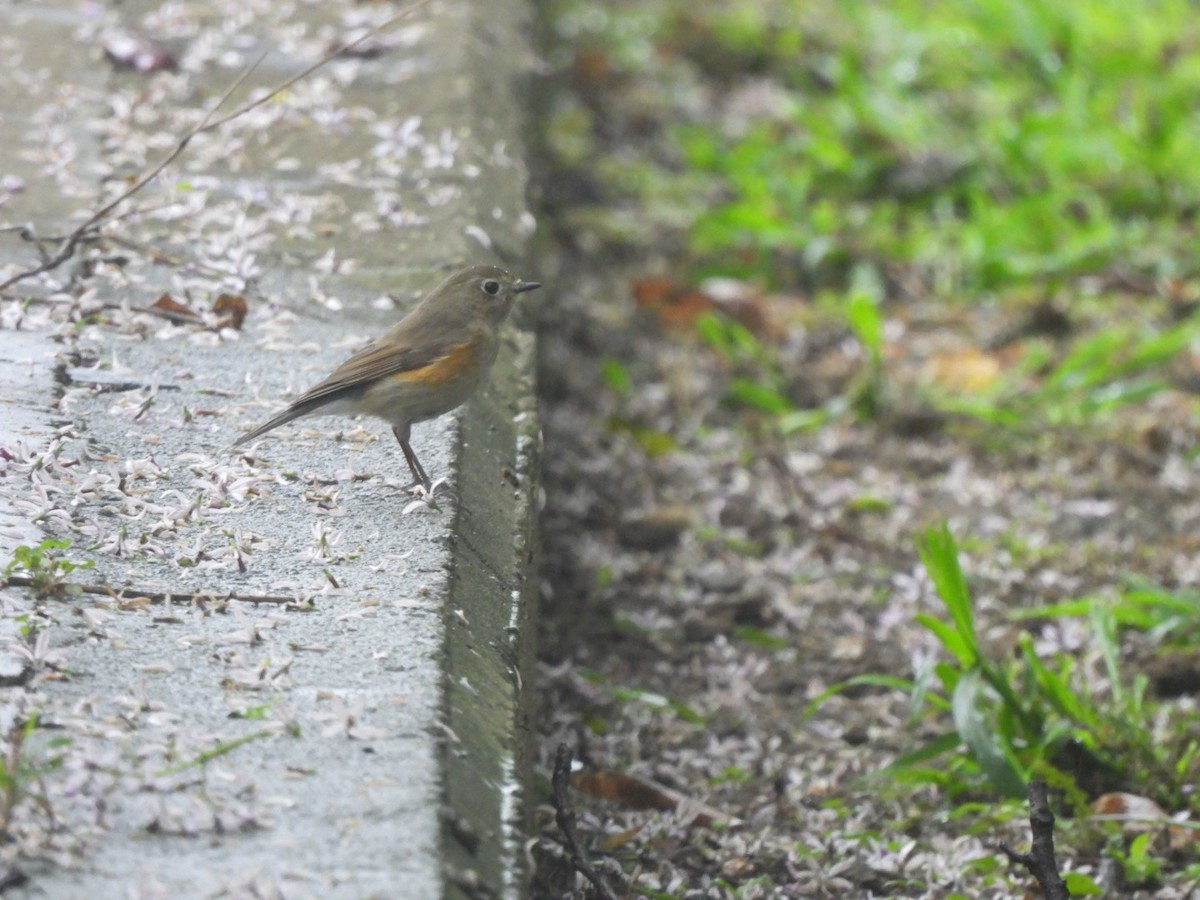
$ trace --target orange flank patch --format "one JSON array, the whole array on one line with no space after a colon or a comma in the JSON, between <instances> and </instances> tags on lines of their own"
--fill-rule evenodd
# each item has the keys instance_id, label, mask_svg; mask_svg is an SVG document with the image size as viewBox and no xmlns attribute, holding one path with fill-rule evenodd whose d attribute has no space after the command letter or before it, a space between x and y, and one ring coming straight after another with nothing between
<instances>
[{"instance_id":1,"label":"orange flank patch","mask_svg":"<svg viewBox=\"0 0 1200 900\"><path fill-rule=\"evenodd\" d=\"M474 341L466 341L452 346L448 352L427 365L397 373L397 377L407 381L416 381L430 385L439 385L465 374L476 363Z\"/></svg>"}]
</instances>

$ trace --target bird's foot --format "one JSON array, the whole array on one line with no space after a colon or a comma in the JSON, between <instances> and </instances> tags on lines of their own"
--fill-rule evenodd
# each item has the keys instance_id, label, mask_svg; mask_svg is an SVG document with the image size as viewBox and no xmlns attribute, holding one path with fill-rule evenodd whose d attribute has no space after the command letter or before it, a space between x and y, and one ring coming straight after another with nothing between
<instances>
[{"instance_id":1,"label":"bird's foot","mask_svg":"<svg viewBox=\"0 0 1200 900\"><path fill-rule=\"evenodd\" d=\"M459 492L451 486L445 478L437 479L431 486L430 489L431 496L435 496L440 493L449 496L452 501L456 504L461 504L461 498Z\"/></svg>"},{"instance_id":2,"label":"bird's foot","mask_svg":"<svg viewBox=\"0 0 1200 900\"><path fill-rule=\"evenodd\" d=\"M416 481L406 486L404 490L415 498L404 508L404 515L423 507L428 509L439 510L437 502L438 495L448 495L456 504L460 502L460 497L457 491L449 485L445 479L439 479L428 484Z\"/></svg>"}]
</instances>

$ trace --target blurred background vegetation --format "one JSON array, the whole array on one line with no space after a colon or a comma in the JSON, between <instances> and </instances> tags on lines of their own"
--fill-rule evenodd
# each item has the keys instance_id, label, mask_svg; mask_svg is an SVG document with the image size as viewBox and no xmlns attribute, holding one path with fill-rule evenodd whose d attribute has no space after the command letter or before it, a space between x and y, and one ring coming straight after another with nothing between
<instances>
[{"instance_id":1,"label":"blurred background vegetation","mask_svg":"<svg viewBox=\"0 0 1200 900\"><path fill-rule=\"evenodd\" d=\"M1197 338L1195 221L1200 204L1200 21L1192 4L978 0L960 3L890 2L580 3L562 0L554 18L563 64L573 71L578 93L560 95L550 118L550 145L558 163L587 182L598 203L575 208L573 224L611 247L660 248L672 271L697 284L706 276L734 277L848 314L858 335L871 334L869 304L916 302L977 306L1008 311L1019 332L980 335L971 351L932 361L932 397L942 407L1016 425L1032 416L1051 424L1080 421L1147 399L1166 386L1200 387L1191 347ZM784 390L748 394L766 409L784 413L805 402ZM596 129L620 135L625 152L595 153ZM807 425L822 419L803 415L786 421Z\"/></svg>"},{"instance_id":2,"label":"blurred background vegetation","mask_svg":"<svg viewBox=\"0 0 1200 900\"><path fill-rule=\"evenodd\" d=\"M695 342L723 374L724 415L706 423L786 439L838 423L950 436L964 454L996 451L996 469L1047 466L1069 454L1077 472L1110 446L1155 480L1195 466L1200 366L1200 263L1195 234L1200 201L1200 15L1185 0L966 0L952 3L816 0L552 1L547 55L572 86L550 94L546 137L559 242L585 258L628 274L630 295L665 327ZM1195 846L1200 738L1194 695L1200 684L1200 596L1181 574L1200 537L1151 531L1123 536L1124 556L1091 566L1088 594L1067 602L1011 610L1011 623L1056 623L1086 636L1083 647L1054 647L1023 632L1007 655L992 656L958 561L960 546L1032 571L1046 559L1089 556L1095 546L1029 542L1016 521L1003 540L954 536L942 525L917 536L919 556L944 608L916 617L944 651L941 660L907 677L881 672L834 686L810 708L853 685L906 690L918 715L943 727L917 739L887 772L900 783L934 785L966 808L974 798L1021 798L1029 777L1048 778L1065 806L1081 817L1131 813L1115 796L1148 800L1138 815L1159 825L1177 816L1167 838L1086 824L1071 839L1120 864L1127 886L1155 889L1170 876L1179 897L1200 877ZM674 452L685 437L614 417L650 457ZM604 361L602 379L619 399L636 392L639 378L617 357ZM1135 482L1114 480L1105 494L1119 507ZM1098 882L1076 873L1073 892L1100 893ZM1146 671L1180 675L1174 688Z\"/></svg>"}]
</instances>

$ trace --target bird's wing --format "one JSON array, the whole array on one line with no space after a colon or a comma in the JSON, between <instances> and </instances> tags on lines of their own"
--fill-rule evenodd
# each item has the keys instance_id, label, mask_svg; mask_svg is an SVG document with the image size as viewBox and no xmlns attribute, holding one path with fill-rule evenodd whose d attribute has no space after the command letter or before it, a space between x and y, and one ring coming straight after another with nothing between
<instances>
[{"instance_id":1,"label":"bird's wing","mask_svg":"<svg viewBox=\"0 0 1200 900\"><path fill-rule=\"evenodd\" d=\"M457 360L469 346L469 342L446 342L418 348L406 348L384 343L370 343L354 354L329 376L299 397L284 410L263 424L238 438L231 446L237 447L299 417L315 412L330 403L344 399L353 399L374 380L399 372L417 372L426 368L437 370L440 361Z\"/></svg>"},{"instance_id":2,"label":"bird's wing","mask_svg":"<svg viewBox=\"0 0 1200 900\"><path fill-rule=\"evenodd\" d=\"M325 379L305 392L293 402L292 407L304 406L310 409L354 394L376 380L392 374L422 369L455 352L462 342L448 342L416 348L384 343L370 343L354 354Z\"/></svg>"}]
</instances>

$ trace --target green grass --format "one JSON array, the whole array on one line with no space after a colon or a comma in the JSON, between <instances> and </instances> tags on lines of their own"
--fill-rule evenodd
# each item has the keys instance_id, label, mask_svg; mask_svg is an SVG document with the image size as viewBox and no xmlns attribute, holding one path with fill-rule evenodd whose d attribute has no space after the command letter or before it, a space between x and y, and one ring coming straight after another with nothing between
<instances>
[{"instance_id":1,"label":"green grass","mask_svg":"<svg viewBox=\"0 0 1200 900\"><path fill-rule=\"evenodd\" d=\"M1038 342L1029 342L1019 362L986 390L967 396L943 396L942 405L996 424L1015 427L1030 421L1054 427L1074 427L1110 420L1122 410L1145 401L1168 387L1163 374L1173 359L1200 338L1200 321L1191 318L1179 324L1159 328L1118 323L1080 335L1058 359L1051 359L1053 350Z\"/></svg>"},{"instance_id":2,"label":"green grass","mask_svg":"<svg viewBox=\"0 0 1200 900\"><path fill-rule=\"evenodd\" d=\"M697 51L699 58L758 45L766 68L789 89L780 114L735 136L704 127L682 128L679 138L691 166L717 174L733 197L697 219L690 236L694 249L727 272L731 263L744 271L793 278L797 267L815 283L834 281L863 258L920 269L934 293L952 300L1025 282L1062 279L1115 266L1158 275L1191 274L1195 269L1193 216L1200 196L1200 160L1193 151L1200 133L1192 102L1200 86L1200 67L1188 50L1200 37L1200 24L1188 3L1120 4L1104 0L1071 3L989 0L944 5L905 0L894 3L752 3L763 15L702 4L696 18L719 49Z\"/></svg>"},{"instance_id":3,"label":"green grass","mask_svg":"<svg viewBox=\"0 0 1200 900\"><path fill-rule=\"evenodd\" d=\"M27 584L40 599L61 598L77 595L80 591L79 586L69 583L66 579L73 571L91 569L94 565L93 559L79 562L61 558L59 551L68 549L72 544L71 540L47 538L35 546L21 545L14 548L12 557L7 563L3 571L4 578L12 583Z\"/></svg>"},{"instance_id":4,"label":"green grass","mask_svg":"<svg viewBox=\"0 0 1200 900\"><path fill-rule=\"evenodd\" d=\"M45 789L45 780L61 768L65 752L71 743L71 739L60 737L51 739L39 750L30 750L31 739L38 730L38 717L36 712L31 712L27 717L15 720L4 737L3 750L0 754L0 836L6 841L13 841L12 828L20 807L27 805L37 807L45 817L47 831L54 831L59 827Z\"/></svg>"},{"instance_id":5,"label":"green grass","mask_svg":"<svg viewBox=\"0 0 1200 900\"><path fill-rule=\"evenodd\" d=\"M1193 348L1200 347L1200 265L1195 222L1200 211L1199 18L1187 2L974 0L958 3L768 0L647 4L558 0L560 35L572 48L599 51L609 69L550 116L562 167L584 170L603 200L571 223L620 253L651 243L690 281L729 275L765 287L813 336L804 349L756 335L717 312L696 321L697 344L720 362L728 426L760 432L766 423L784 437L836 421L869 428L900 402L970 427L947 430L952 439L1037 453L1064 429L1089 447L1120 439L1163 416L1169 431L1198 406L1177 377L1194 371ZM1166 647L1190 653L1200 642L1198 594L1115 577L1105 592L1013 615L1036 622L1001 655L986 643L950 531L942 527L922 534L918 551L941 605L918 620L940 645L942 657L909 677L877 672L846 683L906 692L919 740L888 770L893 784L937 786L955 805L1023 798L1029 778L1044 777L1075 813L1101 790L1126 789L1196 818L1192 785L1200 774L1200 720L1187 705L1153 697L1146 676L1122 656L1122 641L1135 630L1146 654ZM1151 886L1167 863L1153 841L1135 841L1116 829L1070 836L1117 862L1132 885ZM909 347L935 333L949 345L995 362L995 374L966 386L915 375L927 361ZM1063 555L1062 545L1026 546L1017 524L1001 546L980 540L973 554L1008 552L1013 566L1032 570ZM1089 640L1077 653L1042 650L1031 629L1070 618L1085 623ZM636 392L636 377L609 363L604 380L619 399ZM795 390L810 366L842 381L813 392ZM594 158L589 143L604 130L621 136L620 151ZM1040 307L1060 314L1062 328L1022 327ZM744 629L741 641L774 653L772 636ZM840 352L859 368L819 367ZM1088 878L1074 872L1073 892L1094 891ZM1081 783L1087 768L1102 773L1101 783Z\"/></svg>"},{"instance_id":6,"label":"green grass","mask_svg":"<svg viewBox=\"0 0 1200 900\"><path fill-rule=\"evenodd\" d=\"M882 773L895 784L933 785L952 797L994 794L1018 801L1032 777L1044 778L1086 819L1088 801L1098 793L1121 791L1154 799L1166 811L1186 810L1194 819L1199 808L1190 788L1200 774L1200 718L1186 706L1153 700L1146 676L1121 665L1119 630L1134 627L1194 639L1197 599L1193 592L1174 593L1146 586L1132 587L1115 599L1093 597L1023 612L1014 619L1084 618L1089 622L1095 658L1089 661L1059 650L1047 658L1035 650L1032 633L1020 634L1016 653L997 658L982 646L970 592L959 562L957 545L945 525L927 530L918 541L919 554L942 607L940 614L918 613L917 619L939 642L944 655L907 679L883 674L861 676L834 686L812 703L810 712L847 687L865 685L907 692L912 717L938 723L932 734L904 753ZM1115 827L1107 839L1106 853L1122 864L1131 883L1149 883L1165 863L1161 854L1136 840L1129 844Z\"/></svg>"},{"instance_id":7,"label":"green grass","mask_svg":"<svg viewBox=\"0 0 1200 900\"><path fill-rule=\"evenodd\" d=\"M617 3L597 17L588 4L563 1L559 28L582 47L599 47L615 75L654 75L659 92L642 90L607 111L611 117L663 121L649 152L589 157L588 114L578 106L551 115L551 144L568 167L585 167L605 188L608 208L583 223L621 245L677 234L687 269L696 281L707 275L738 276L838 306L865 350L861 376L844 387L843 401L823 409L799 409L781 384L778 360L739 341L734 351L745 364L728 385L730 402L778 421L784 434L816 427L843 413L873 418L898 394L883 355L883 324L899 298L1019 308L1047 298L1069 314L1086 309L1089 320L1057 340L1026 340L993 384L976 394L936 388L921 395L930 405L1001 427L1077 427L1143 404L1170 386L1166 368L1200 340L1199 317L1173 318L1172 303L1199 295L1196 219L1200 206L1200 123L1193 101L1200 93L1200 20L1188 2L981 0L951 4L765 0L727 4L709 0L664 8ZM700 85L732 90L748 77L773 88L752 116L687 102ZM710 322L699 322L703 340L730 343Z\"/></svg>"}]
</instances>

